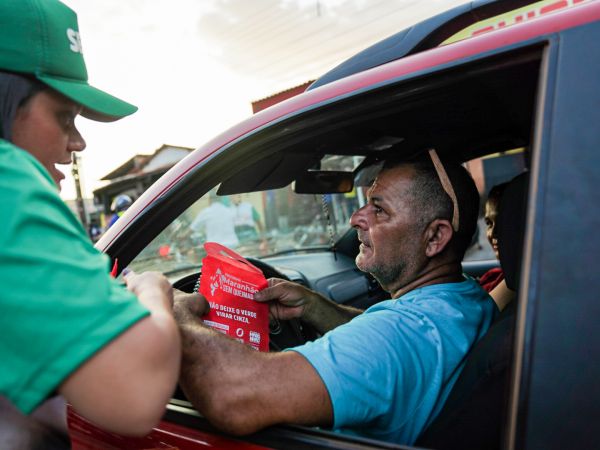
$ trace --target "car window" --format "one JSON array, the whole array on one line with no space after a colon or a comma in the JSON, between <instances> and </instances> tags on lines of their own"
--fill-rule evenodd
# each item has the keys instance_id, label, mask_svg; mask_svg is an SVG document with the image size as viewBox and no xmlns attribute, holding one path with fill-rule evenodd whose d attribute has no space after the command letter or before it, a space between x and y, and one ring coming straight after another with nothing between
<instances>
[{"instance_id":1,"label":"car window","mask_svg":"<svg viewBox=\"0 0 600 450\"><path fill-rule=\"evenodd\" d=\"M508 181L526 169L526 159L527 151L523 148L518 148L510 151L488 155L484 157L475 159L468 161L465 165L474 179L480 195L480 203L478 223L478 227L473 237L472 242L465 255L464 261L478 261L495 259L495 254L487 238L486 231L486 225L484 217L485 211L485 205L490 189L498 184Z\"/></svg>"},{"instance_id":2,"label":"car window","mask_svg":"<svg viewBox=\"0 0 600 450\"><path fill-rule=\"evenodd\" d=\"M202 244L207 241L215 241L235 250L246 257L262 257L289 252L331 247L349 228L349 218L364 197L362 187L345 194L296 194L290 185L285 188L223 196L217 195L215 188L196 201L155 238L129 265L134 271L158 270L177 279L188 272L197 271L205 254Z\"/></svg>"},{"instance_id":3,"label":"car window","mask_svg":"<svg viewBox=\"0 0 600 450\"><path fill-rule=\"evenodd\" d=\"M349 221L351 214L365 202L364 187L355 187L350 193L336 194L297 194L291 185L283 188L231 195L216 195L217 187L197 200L165 229L131 262L130 266L134 271L158 270L175 279L198 270L204 255L203 242L215 241L235 250L246 257L262 257L317 248L329 248L350 228ZM509 180L525 169L525 149L516 149L511 151L494 154L468 161L465 165L473 177L480 193L480 211L477 230L465 255L465 261L478 261L494 259L495 255L487 239L483 208L490 188L499 183ZM322 164L321 169L340 168L330 161ZM343 168L352 170L355 166Z\"/></svg>"}]
</instances>

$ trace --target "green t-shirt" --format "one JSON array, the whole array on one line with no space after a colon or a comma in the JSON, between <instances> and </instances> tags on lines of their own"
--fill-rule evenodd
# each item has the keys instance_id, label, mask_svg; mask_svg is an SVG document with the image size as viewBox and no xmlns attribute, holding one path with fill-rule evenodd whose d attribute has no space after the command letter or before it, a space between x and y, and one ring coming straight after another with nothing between
<instances>
[{"instance_id":1,"label":"green t-shirt","mask_svg":"<svg viewBox=\"0 0 600 450\"><path fill-rule=\"evenodd\" d=\"M46 169L32 155L0 139L0 298L0 394L6 397L26 415L55 391L60 384L83 363L110 341L149 313L133 295L109 276L109 262L107 257L94 248L82 225L60 198L55 185Z\"/></svg>"}]
</instances>

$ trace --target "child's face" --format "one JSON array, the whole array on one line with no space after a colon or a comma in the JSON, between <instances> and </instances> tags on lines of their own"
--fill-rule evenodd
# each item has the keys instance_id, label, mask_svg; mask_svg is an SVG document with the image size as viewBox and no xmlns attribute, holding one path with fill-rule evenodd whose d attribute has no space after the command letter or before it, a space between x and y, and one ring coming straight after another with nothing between
<instances>
[{"instance_id":1,"label":"child's face","mask_svg":"<svg viewBox=\"0 0 600 450\"><path fill-rule=\"evenodd\" d=\"M498 211L498 201L494 199L487 201L485 207L485 212L486 234L489 242L492 247L497 259L498 257L498 241L497 237L496 226Z\"/></svg>"}]
</instances>

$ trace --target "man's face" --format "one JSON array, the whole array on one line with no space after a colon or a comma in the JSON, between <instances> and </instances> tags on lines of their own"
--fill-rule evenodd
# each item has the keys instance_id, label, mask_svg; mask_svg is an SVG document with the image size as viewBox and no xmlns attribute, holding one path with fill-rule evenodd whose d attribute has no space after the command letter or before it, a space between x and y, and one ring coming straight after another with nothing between
<instances>
[{"instance_id":1,"label":"man's face","mask_svg":"<svg viewBox=\"0 0 600 450\"><path fill-rule=\"evenodd\" d=\"M56 168L56 164L70 164L72 151L81 151L85 148L86 144L73 123L82 108L62 95L49 90L43 90L32 97L25 105L18 109L12 128L12 142L17 146L29 152L48 170L58 187L60 188L60 181L66 176Z\"/></svg>"},{"instance_id":2,"label":"man's face","mask_svg":"<svg viewBox=\"0 0 600 450\"><path fill-rule=\"evenodd\" d=\"M368 195L368 203L353 214L349 223L357 229L360 242L360 250L356 260L357 267L362 271L371 273L387 291L393 292L414 279L425 258L423 230L416 219L416 212L411 205L409 194L412 185L413 169L409 166L399 166L381 172L370 189Z\"/></svg>"}]
</instances>

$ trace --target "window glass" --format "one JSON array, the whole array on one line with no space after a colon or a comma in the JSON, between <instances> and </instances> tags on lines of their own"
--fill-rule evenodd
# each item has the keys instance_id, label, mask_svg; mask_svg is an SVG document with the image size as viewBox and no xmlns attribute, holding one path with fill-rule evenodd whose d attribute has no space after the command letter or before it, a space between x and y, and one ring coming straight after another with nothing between
<instances>
[{"instance_id":1,"label":"window glass","mask_svg":"<svg viewBox=\"0 0 600 450\"><path fill-rule=\"evenodd\" d=\"M358 207L358 198L356 190L348 193L319 195L311 194L297 194L289 186L285 188L226 196L217 196L214 189L198 200L155 238L129 265L134 271L158 270L176 279L199 268L204 255L203 242L215 241L235 250L246 257L261 257L284 252L320 247L327 248L349 229L349 217Z\"/></svg>"},{"instance_id":2,"label":"window glass","mask_svg":"<svg viewBox=\"0 0 600 450\"><path fill-rule=\"evenodd\" d=\"M295 193L290 185L284 188L225 196L216 195L216 188L199 199L155 238L129 265L134 271L158 270L176 279L198 270L204 255L203 242L215 241L235 250L246 257L260 257L315 248L328 248L349 229L349 220L352 213L365 203L365 187L357 187L349 193L320 195ZM496 256L486 236L485 204L489 190L497 184L509 180L525 169L525 153L522 148L471 160L465 164L475 181L480 195L480 211L477 231L465 256L465 261L493 260ZM350 168L360 164L356 157L324 159L323 167Z\"/></svg>"},{"instance_id":3,"label":"window glass","mask_svg":"<svg viewBox=\"0 0 600 450\"><path fill-rule=\"evenodd\" d=\"M320 162L320 166L319 170L332 171L338 171L353 172L360 164L366 158L362 156L334 155L324 155Z\"/></svg>"},{"instance_id":4,"label":"window glass","mask_svg":"<svg viewBox=\"0 0 600 450\"><path fill-rule=\"evenodd\" d=\"M499 184L508 181L526 169L526 154L525 149L520 148L510 151L488 155L482 158L475 159L464 164L471 174L477 186L480 196L480 210L478 222L478 227L472 242L465 255L464 261L474 261L494 259L497 258L487 237L487 228L485 218L485 206L490 189Z\"/></svg>"}]
</instances>

